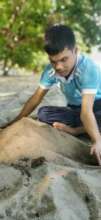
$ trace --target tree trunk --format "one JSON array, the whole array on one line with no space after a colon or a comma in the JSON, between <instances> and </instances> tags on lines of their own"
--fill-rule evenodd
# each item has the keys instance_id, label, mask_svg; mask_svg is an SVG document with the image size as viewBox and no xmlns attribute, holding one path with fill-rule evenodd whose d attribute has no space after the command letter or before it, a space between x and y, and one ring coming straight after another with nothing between
<instances>
[{"instance_id":1,"label":"tree trunk","mask_svg":"<svg viewBox=\"0 0 101 220\"><path fill-rule=\"evenodd\" d=\"M4 61L3 72L3 76L8 76L9 69L7 65L8 61L6 58Z\"/></svg>"}]
</instances>

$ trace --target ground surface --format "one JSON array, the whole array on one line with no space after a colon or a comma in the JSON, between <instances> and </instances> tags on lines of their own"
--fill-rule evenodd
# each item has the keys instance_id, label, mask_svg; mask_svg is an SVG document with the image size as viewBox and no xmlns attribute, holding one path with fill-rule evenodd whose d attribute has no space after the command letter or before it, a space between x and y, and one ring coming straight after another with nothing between
<instances>
[{"instance_id":1,"label":"ground surface","mask_svg":"<svg viewBox=\"0 0 101 220\"><path fill-rule=\"evenodd\" d=\"M14 164L7 165L1 164L0 167L0 219L7 220L28 220L32 219L37 220L37 219L44 220L101 220L101 168L97 166L91 166L88 160L88 165L83 162L83 155L79 156L78 162L75 160L72 148L77 145L75 148L76 155L79 155L80 143L83 148L86 143L81 143L76 139L71 139L71 137L62 134L60 135L56 132L55 139L53 136L53 131L50 127L46 134L46 138L42 136L47 149L47 146L48 136L52 137L52 140L54 148L60 146L60 152L63 152L63 147L65 147L64 150L66 150L66 141L68 148L67 157L65 154L59 153L56 156L57 160L53 162L45 160L45 158L41 157L37 159L31 160L27 158L18 161ZM11 120L17 115L28 98L33 92L37 86L38 82L38 77L32 77L34 76L26 77L0 77L0 123L1 125L5 124ZM55 87L46 97L43 101L41 105L53 104L54 105L65 105L65 101L63 97ZM68 158L68 152L71 152L72 158ZM37 110L32 114L35 118ZM65 143L62 147L61 139ZM40 144L37 139L37 143Z\"/></svg>"},{"instance_id":2,"label":"ground surface","mask_svg":"<svg viewBox=\"0 0 101 220\"><path fill-rule=\"evenodd\" d=\"M18 113L19 112L26 101L33 93L37 87L39 83L39 76L35 76L31 75L33 76L26 76L16 77L18 76L10 77L0 77L0 123L1 125L14 118ZM65 105L65 99L59 91L59 89L56 90L56 87L54 87L51 92L50 90L47 95L44 99L41 105L48 105L46 104L53 105ZM36 115L37 109L36 111L32 113L32 115ZM54 97L54 99L52 98ZM53 97L52 96L53 94Z\"/></svg>"}]
</instances>

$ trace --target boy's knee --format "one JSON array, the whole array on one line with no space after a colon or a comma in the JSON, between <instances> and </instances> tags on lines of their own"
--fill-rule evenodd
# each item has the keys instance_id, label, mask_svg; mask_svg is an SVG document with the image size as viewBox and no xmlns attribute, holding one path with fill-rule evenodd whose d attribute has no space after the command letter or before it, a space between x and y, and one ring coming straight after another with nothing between
<instances>
[{"instance_id":1,"label":"boy's knee","mask_svg":"<svg viewBox=\"0 0 101 220\"><path fill-rule=\"evenodd\" d=\"M43 122L46 122L47 120L47 110L46 112L47 107L41 107L38 111L38 119Z\"/></svg>"}]
</instances>

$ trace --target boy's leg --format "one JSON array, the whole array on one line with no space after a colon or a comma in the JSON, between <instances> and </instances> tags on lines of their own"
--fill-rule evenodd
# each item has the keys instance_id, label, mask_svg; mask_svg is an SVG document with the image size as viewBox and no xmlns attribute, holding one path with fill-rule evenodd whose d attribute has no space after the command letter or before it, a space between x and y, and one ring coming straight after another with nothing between
<instances>
[{"instance_id":1,"label":"boy's leg","mask_svg":"<svg viewBox=\"0 0 101 220\"><path fill-rule=\"evenodd\" d=\"M43 122L47 123L51 125L53 125L54 122L60 122L70 126L75 127L75 115L73 110L66 107L49 106L48 106L43 106L45 107L41 107L38 112L38 119Z\"/></svg>"}]
</instances>

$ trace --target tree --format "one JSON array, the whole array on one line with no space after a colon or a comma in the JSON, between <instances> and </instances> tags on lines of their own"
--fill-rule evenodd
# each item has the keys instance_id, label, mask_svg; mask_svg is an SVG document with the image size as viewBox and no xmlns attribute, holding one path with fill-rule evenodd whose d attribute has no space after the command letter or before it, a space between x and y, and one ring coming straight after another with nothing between
<instances>
[{"instance_id":1,"label":"tree","mask_svg":"<svg viewBox=\"0 0 101 220\"><path fill-rule=\"evenodd\" d=\"M63 21L67 24L68 24L74 29L77 36L77 40L80 45L85 47L85 49L89 51L91 48L93 46L98 44L99 46L101 43L101 1L99 0L62 0L60 1L56 0L56 6L55 13L59 13L63 14Z\"/></svg>"},{"instance_id":2,"label":"tree","mask_svg":"<svg viewBox=\"0 0 101 220\"><path fill-rule=\"evenodd\" d=\"M1 13L0 30L0 60L4 60L4 73L6 76L7 72L7 66L10 60L11 65L13 65L18 62L19 66L32 67L33 61L34 56L35 58L35 52L37 52L42 49L43 39L43 34L45 25L47 22L47 17L51 8L51 1L49 0L44 0L43 2L39 0L35 3L35 1L33 0L28 1L24 0L14 0L16 1L8 0L4 0L0 2Z\"/></svg>"},{"instance_id":3,"label":"tree","mask_svg":"<svg viewBox=\"0 0 101 220\"><path fill-rule=\"evenodd\" d=\"M17 63L21 67L36 69L34 70L38 72L43 65L46 60L45 55L43 57L43 41L44 31L46 27L52 24L57 23L64 23L70 25L74 29L77 39L78 45L84 49L84 50L89 51L91 47L97 44L101 45L101 24L100 19L101 15L101 0L60 0L62 1L56 0L36 0L38 1L32 0L29 1L25 0L0 0L0 13L1 17L0 22L0 60L4 60L4 73L6 76L8 71L8 67L12 66Z\"/></svg>"}]
</instances>

